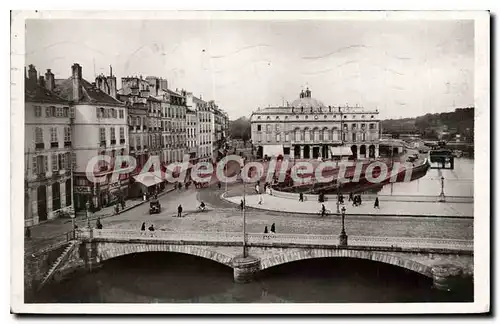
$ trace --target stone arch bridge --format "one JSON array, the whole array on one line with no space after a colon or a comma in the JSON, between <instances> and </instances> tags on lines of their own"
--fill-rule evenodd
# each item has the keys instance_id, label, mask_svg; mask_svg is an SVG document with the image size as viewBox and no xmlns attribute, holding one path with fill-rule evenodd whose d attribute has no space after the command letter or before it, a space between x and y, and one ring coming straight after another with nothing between
<instances>
[{"instance_id":1,"label":"stone arch bridge","mask_svg":"<svg viewBox=\"0 0 500 324\"><path fill-rule=\"evenodd\" d=\"M55 271L60 274L77 268L90 269L99 267L101 263L113 258L135 253L152 252L173 252L193 255L218 262L234 269L234 278L236 282L248 282L261 270L287 263L306 259L336 257L365 259L384 263L404 268L433 279L436 287L443 289L450 289L450 282L460 278L473 276L473 241L419 238L387 237L349 237L349 245L339 245L339 236L331 235L286 234L260 234L248 233L243 244L243 233L230 233L208 232L202 233L152 232L143 232L135 230L105 229L104 230L83 230L79 236L79 248L73 250L65 263Z\"/></svg>"}]
</instances>

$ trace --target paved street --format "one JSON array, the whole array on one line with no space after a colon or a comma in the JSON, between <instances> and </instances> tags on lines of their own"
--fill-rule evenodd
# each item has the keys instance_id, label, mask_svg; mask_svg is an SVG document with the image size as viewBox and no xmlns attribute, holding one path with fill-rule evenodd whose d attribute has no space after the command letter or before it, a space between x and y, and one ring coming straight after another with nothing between
<instances>
[{"instance_id":1,"label":"paved street","mask_svg":"<svg viewBox=\"0 0 500 324\"><path fill-rule=\"evenodd\" d=\"M188 232L218 232L222 231L233 232L242 231L242 212L237 205L222 200L218 197L223 193L224 187L219 190L214 187L198 190L192 188L188 190L174 191L159 198L163 211L159 214L149 215L149 204L143 204L119 215L101 219L105 228L115 228L140 229L141 223L145 222L147 226L154 224L157 230ZM362 236L399 236L460 239L473 239L473 219L469 218L459 219L423 217L387 217L378 215L376 216L347 216L345 220L346 229L349 235ZM284 233L319 234L335 234L340 233L340 217L332 216L321 218L316 214L284 213L266 210L248 209L246 213L247 231L254 233L264 232L264 227L275 223L277 232ZM60 219L33 227L30 246L35 244L44 245L49 244L48 240L71 230L71 220ZM229 187L229 193L241 192L241 184L234 184ZM201 212L196 209L200 201L204 201L208 207L207 211ZM183 206L185 217L180 218L176 217L178 204ZM78 226L86 226L86 222L81 220ZM248 194L253 189L247 185ZM94 227L96 222L91 222Z\"/></svg>"}]
</instances>

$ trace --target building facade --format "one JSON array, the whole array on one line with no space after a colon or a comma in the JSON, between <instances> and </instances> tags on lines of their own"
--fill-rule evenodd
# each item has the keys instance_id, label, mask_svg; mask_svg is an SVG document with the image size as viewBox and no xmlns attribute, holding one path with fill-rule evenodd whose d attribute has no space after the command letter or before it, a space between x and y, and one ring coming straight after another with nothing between
<instances>
[{"instance_id":1,"label":"building facade","mask_svg":"<svg viewBox=\"0 0 500 324\"><path fill-rule=\"evenodd\" d=\"M286 107L272 107L260 109L251 115L251 131L252 143L256 148L258 157L282 155L289 158L302 159L320 158L324 159L337 158L344 156L349 156L355 159L379 158L379 115L378 110L366 110L361 107L340 107L326 106L318 100L312 98L311 92L308 88L306 91L301 91L299 98Z\"/></svg>"},{"instance_id":2,"label":"building facade","mask_svg":"<svg viewBox=\"0 0 500 324\"><path fill-rule=\"evenodd\" d=\"M190 156L190 160L193 164L196 162L198 157L197 154L198 149L197 142L197 115L195 111L187 107L186 121L187 127L187 151Z\"/></svg>"},{"instance_id":3,"label":"building facade","mask_svg":"<svg viewBox=\"0 0 500 324\"><path fill-rule=\"evenodd\" d=\"M25 207L25 226L31 226L59 216L63 213L73 214L72 174L74 155L72 147L73 143L72 129L73 125L73 112L70 102L54 94L55 80L50 68L44 76L39 77L35 67L30 64L27 77L25 76Z\"/></svg>"},{"instance_id":4,"label":"building facade","mask_svg":"<svg viewBox=\"0 0 500 324\"><path fill-rule=\"evenodd\" d=\"M55 79L54 92L63 99L70 101L74 111L74 119L72 127L72 133L73 137L72 144L75 155L75 168L73 173L74 179L74 204L75 210L85 210L87 201L94 210L107 206L117 199L127 195L129 174L122 174L117 180L111 176L115 168L115 158L119 155L127 155L129 146L127 126L128 111L124 104L112 96L116 94L116 79L110 70L110 76L106 77L101 75L96 78L96 82L91 83L82 78L82 67L76 63L72 66L71 78L65 79ZM96 163L90 163L99 156L108 156L110 163L102 160ZM87 176L87 170L92 170L96 181L92 181Z\"/></svg>"}]
</instances>

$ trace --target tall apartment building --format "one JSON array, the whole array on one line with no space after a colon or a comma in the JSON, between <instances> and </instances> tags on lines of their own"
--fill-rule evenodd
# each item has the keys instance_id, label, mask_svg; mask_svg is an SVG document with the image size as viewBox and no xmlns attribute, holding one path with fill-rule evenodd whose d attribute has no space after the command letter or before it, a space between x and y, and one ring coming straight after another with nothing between
<instances>
[{"instance_id":1,"label":"tall apartment building","mask_svg":"<svg viewBox=\"0 0 500 324\"><path fill-rule=\"evenodd\" d=\"M101 208L110 204L121 196L127 196L129 178L127 174L120 175L117 180L111 177L115 167L115 156L128 154L127 107L115 98L116 94L116 77L112 75L112 69L109 76L102 75L97 77L95 82L89 82L82 77L82 67L76 63L72 66L70 78L64 79L56 79L53 91L62 98L71 102L71 106L74 107L74 122L72 126L72 132L74 136L72 142L76 163L74 172L75 210L86 210L86 202L90 203L92 208ZM108 156L110 164L102 160L95 164L89 166L90 162L99 155L103 157ZM93 168L93 173L97 180L95 182L88 179L86 172L89 167Z\"/></svg>"},{"instance_id":2,"label":"tall apartment building","mask_svg":"<svg viewBox=\"0 0 500 324\"><path fill-rule=\"evenodd\" d=\"M187 136L186 132L187 128L186 119L187 113L186 92L184 91L178 92L167 89L164 97L167 103L167 117L170 122L170 147L167 148L167 163L178 162L182 162L184 156L187 152Z\"/></svg>"},{"instance_id":3,"label":"tall apartment building","mask_svg":"<svg viewBox=\"0 0 500 324\"><path fill-rule=\"evenodd\" d=\"M195 96L190 92L186 94L188 106L196 113L196 137L197 153L197 157L199 161L205 161L212 162L212 129L211 125L213 118L211 118L211 114L207 102Z\"/></svg>"},{"instance_id":4,"label":"tall apartment building","mask_svg":"<svg viewBox=\"0 0 500 324\"><path fill-rule=\"evenodd\" d=\"M72 147L72 140L73 112L69 101L58 96L52 91L55 86L54 76L49 68L45 74L46 79L41 75L38 79L38 74L34 65L29 65L28 76L25 75L25 206L25 226L31 226L56 217L62 212L73 213L72 184L71 174L74 158Z\"/></svg>"}]
</instances>

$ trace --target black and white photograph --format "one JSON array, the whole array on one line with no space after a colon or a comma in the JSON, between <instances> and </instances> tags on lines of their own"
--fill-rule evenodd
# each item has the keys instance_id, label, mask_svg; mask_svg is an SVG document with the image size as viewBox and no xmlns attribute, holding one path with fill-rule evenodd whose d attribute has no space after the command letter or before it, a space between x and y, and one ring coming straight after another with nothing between
<instances>
[{"instance_id":1,"label":"black and white photograph","mask_svg":"<svg viewBox=\"0 0 500 324\"><path fill-rule=\"evenodd\" d=\"M218 11L180 12L73 12L12 11L12 104L11 112L12 214L11 308L17 313L177 313L210 312L239 312L254 304L263 304L262 313L476 313L490 311L490 164L489 13L485 11L421 12L228 12ZM311 305L309 312L293 304Z\"/></svg>"}]
</instances>

